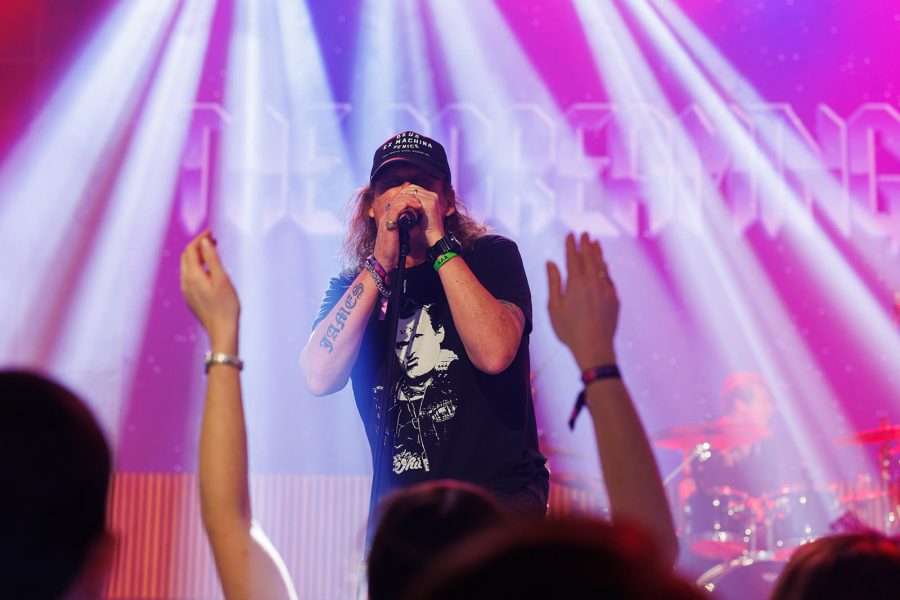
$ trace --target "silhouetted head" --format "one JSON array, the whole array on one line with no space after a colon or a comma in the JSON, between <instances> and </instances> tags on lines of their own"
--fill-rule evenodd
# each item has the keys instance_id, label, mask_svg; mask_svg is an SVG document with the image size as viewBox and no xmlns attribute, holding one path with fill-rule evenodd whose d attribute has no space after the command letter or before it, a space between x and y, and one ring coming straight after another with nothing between
<instances>
[{"instance_id":1,"label":"silhouetted head","mask_svg":"<svg viewBox=\"0 0 900 600\"><path fill-rule=\"evenodd\" d=\"M111 468L110 450L90 410L71 391L40 375L21 371L0 371L0 517L4 521L0 538L0 586L10 598L48 599L63 597L77 580L83 579L85 569L95 561L97 550L105 540L106 500Z\"/></svg>"},{"instance_id":2,"label":"silhouetted head","mask_svg":"<svg viewBox=\"0 0 900 600\"><path fill-rule=\"evenodd\" d=\"M640 600L685 599L695 600L703 597L695 587L677 578L664 562L649 537L635 528L607 523L596 519L579 518L575 519L537 519L516 521L469 538L434 563L432 568L409 588L408 600L448 600L510 598L522 599L573 598L591 598Z\"/></svg>"},{"instance_id":3,"label":"silhouetted head","mask_svg":"<svg viewBox=\"0 0 900 600\"><path fill-rule=\"evenodd\" d=\"M840 535L824 537L800 547L793 555L777 581L771 600L835 600L839 599L870 600L888 600L900 597L900 539L887 537L879 532L870 531L863 533Z\"/></svg>"},{"instance_id":4,"label":"silhouetted head","mask_svg":"<svg viewBox=\"0 0 900 600\"><path fill-rule=\"evenodd\" d=\"M368 560L368 578L369 596L372 600L399 599L412 579L420 575L437 555L470 536L496 525L507 517L495 499L479 487L462 482L445 480L419 484L394 493L383 501L379 524L373 540Z\"/></svg>"}]
</instances>

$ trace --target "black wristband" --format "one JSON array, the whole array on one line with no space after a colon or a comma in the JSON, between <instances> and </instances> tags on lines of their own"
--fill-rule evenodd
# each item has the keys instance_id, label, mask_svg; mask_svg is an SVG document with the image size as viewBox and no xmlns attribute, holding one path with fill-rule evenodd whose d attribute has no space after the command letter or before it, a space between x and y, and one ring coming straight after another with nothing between
<instances>
[{"instance_id":1,"label":"black wristband","mask_svg":"<svg viewBox=\"0 0 900 600\"><path fill-rule=\"evenodd\" d=\"M621 379L621 374L616 364L605 364L582 370L581 379L585 386L593 382L599 381L604 379L615 378ZM585 390L582 390L578 396L569 418L568 423L570 430L574 430L575 423L578 416L586 404L586 399Z\"/></svg>"},{"instance_id":2,"label":"black wristband","mask_svg":"<svg viewBox=\"0 0 900 600\"><path fill-rule=\"evenodd\" d=\"M606 364L583 370L581 376L582 382L586 385L592 382L604 379L613 378L617 378L621 379L621 374L616 364Z\"/></svg>"},{"instance_id":3,"label":"black wristband","mask_svg":"<svg viewBox=\"0 0 900 600\"><path fill-rule=\"evenodd\" d=\"M451 252L461 255L462 253L462 247L460 242L454 237L452 233L447 233L444 237L439 240L433 245L427 249L426 255L430 262L433 263L442 255Z\"/></svg>"}]
</instances>

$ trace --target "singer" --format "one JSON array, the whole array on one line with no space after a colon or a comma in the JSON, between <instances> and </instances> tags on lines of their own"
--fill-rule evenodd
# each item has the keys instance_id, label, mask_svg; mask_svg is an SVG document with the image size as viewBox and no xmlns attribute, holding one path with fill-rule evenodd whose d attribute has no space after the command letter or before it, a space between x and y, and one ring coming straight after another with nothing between
<instances>
[{"instance_id":1,"label":"singer","mask_svg":"<svg viewBox=\"0 0 900 600\"><path fill-rule=\"evenodd\" d=\"M529 339L532 312L530 291L517 245L505 237L487 234L485 227L466 214L454 191L445 149L439 142L411 130L392 137L376 149L368 184L355 195L343 253L344 271L330 282L299 363L310 391L319 396L339 391L351 380L355 399L374 456L382 456L373 496L377 500L390 491L427 480L457 479L483 486L517 514L545 514L549 475L539 448L530 386ZM397 332L389 333L385 315L400 253L400 232L410 233ZM390 361L395 361L393 385L387 394L380 393ZM377 422L384 407L388 416L384 433ZM388 359L388 335L395 335L394 350ZM387 407L377 405L384 396ZM382 451L375 451L383 438Z\"/></svg>"}]
</instances>

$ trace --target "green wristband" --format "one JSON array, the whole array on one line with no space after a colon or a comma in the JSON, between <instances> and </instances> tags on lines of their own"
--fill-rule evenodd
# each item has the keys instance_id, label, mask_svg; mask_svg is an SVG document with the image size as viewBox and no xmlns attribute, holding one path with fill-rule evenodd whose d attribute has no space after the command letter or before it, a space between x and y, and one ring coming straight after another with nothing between
<instances>
[{"instance_id":1,"label":"green wristband","mask_svg":"<svg viewBox=\"0 0 900 600\"><path fill-rule=\"evenodd\" d=\"M434 268L436 272L447 262L453 258L459 256L456 252L447 252L441 255L436 259L434 263Z\"/></svg>"}]
</instances>

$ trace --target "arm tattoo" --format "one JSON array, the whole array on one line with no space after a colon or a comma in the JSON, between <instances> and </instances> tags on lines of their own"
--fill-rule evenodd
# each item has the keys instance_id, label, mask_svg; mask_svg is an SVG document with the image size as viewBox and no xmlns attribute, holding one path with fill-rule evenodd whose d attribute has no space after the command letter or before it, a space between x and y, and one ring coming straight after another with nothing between
<instances>
[{"instance_id":1,"label":"arm tattoo","mask_svg":"<svg viewBox=\"0 0 900 600\"><path fill-rule=\"evenodd\" d=\"M320 341L320 346L324 347L330 355L333 351L333 343L344 328L347 320L353 310L357 306L359 299L363 292L363 285L358 282L344 298L343 304L339 307L335 314L334 321L327 327L326 331Z\"/></svg>"},{"instance_id":2,"label":"arm tattoo","mask_svg":"<svg viewBox=\"0 0 900 600\"><path fill-rule=\"evenodd\" d=\"M515 320L524 331L525 322L524 314L520 308L516 305L510 302L503 300L498 300L509 312L513 316Z\"/></svg>"}]
</instances>

